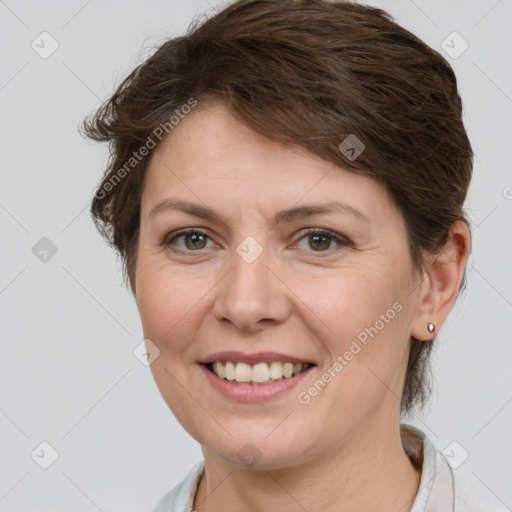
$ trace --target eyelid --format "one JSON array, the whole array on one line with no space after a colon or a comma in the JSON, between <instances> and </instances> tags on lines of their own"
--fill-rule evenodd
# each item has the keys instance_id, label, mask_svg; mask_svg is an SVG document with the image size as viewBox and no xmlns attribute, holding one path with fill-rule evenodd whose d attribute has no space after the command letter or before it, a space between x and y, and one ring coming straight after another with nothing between
<instances>
[{"instance_id":1,"label":"eyelid","mask_svg":"<svg viewBox=\"0 0 512 512\"><path fill-rule=\"evenodd\" d=\"M170 233L164 236L162 243L164 246L171 245L172 241L184 235L194 234L198 234L202 235L212 241L212 237L210 236L208 232L201 228L195 228L186 228L176 231ZM188 252L200 252L198 251L185 251Z\"/></svg>"},{"instance_id":2,"label":"eyelid","mask_svg":"<svg viewBox=\"0 0 512 512\"><path fill-rule=\"evenodd\" d=\"M313 253L322 254L330 254L334 250L340 247L347 247L351 245L351 242L347 238L332 231L324 228L306 228L299 232L300 235L294 245L307 236L317 234L326 236L330 238L336 242L339 246L323 251L308 251Z\"/></svg>"},{"instance_id":3,"label":"eyelid","mask_svg":"<svg viewBox=\"0 0 512 512\"><path fill-rule=\"evenodd\" d=\"M177 231L172 231L168 233L164 236L164 241L168 241L173 239L180 235L192 233L199 233L203 235L208 235L208 234L204 229L200 228L190 227L191 228L186 228L175 230Z\"/></svg>"}]
</instances>

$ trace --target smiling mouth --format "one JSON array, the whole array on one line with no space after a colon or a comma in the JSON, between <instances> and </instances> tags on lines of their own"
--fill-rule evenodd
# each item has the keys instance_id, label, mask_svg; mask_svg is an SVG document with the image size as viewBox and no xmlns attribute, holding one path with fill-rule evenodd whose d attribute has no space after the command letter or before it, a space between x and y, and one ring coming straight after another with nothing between
<instances>
[{"instance_id":1,"label":"smiling mouth","mask_svg":"<svg viewBox=\"0 0 512 512\"><path fill-rule=\"evenodd\" d=\"M235 363L231 361L219 362L205 363L206 368L220 378L231 382L243 384L267 384L291 378L304 372L315 365L311 363L297 363L273 361L269 364L265 362L257 363L253 365L241 362Z\"/></svg>"}]
</instances>

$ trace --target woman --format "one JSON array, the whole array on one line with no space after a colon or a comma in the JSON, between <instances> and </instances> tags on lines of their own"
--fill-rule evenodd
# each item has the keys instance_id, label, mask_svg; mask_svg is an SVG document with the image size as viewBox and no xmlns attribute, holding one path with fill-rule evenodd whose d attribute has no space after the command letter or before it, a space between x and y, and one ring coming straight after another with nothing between
<instances>
[{"instance_id":1,"label":"woman","mask_svg":"<svg viewBox=\"0 0 512 512\"><path fill-rule=\"evenodd\" d=\"M422 407L428 399L428 362L433 343L463 287L472 239L463 207L472 172L472 149L461 119L462 107L453 70L444 59L381 10L348 2L240 0L190 29L187 35L169 40L125 79L116 92L83 127L90 138L111 143L112 156L91 207L97 226L123 257L124 270L140 312L151 369L162 396L183 427L200 443L205 460L191 470L185 480L163 497L154 511L285 510L363 510L427 512L479 510L475 499L462 489L447 461L420 429L400 423L401 416Z\"/></svg>"}]
</instances>

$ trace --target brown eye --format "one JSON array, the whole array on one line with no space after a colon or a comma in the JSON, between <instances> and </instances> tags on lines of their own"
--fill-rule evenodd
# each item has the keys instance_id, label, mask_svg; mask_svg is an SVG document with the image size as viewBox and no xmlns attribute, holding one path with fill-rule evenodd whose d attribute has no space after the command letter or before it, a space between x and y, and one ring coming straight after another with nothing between
<instances>
[{"instance_id":1,"label":"brown eye","mask_svg":"<svg viewBox=\"0 0 512 512\"><path fill-rule=\"evenodd\" d=\"M188 249L201 249L205 247L205 245L206 237L203 235L199 233L193 233L191 234L186 234L184 235L185 243ZM191 243L187 243L187 241L189 242Z\"/></svg>"},{"instance_id":2,"label":"brown eye","mask_svg":"<svg viewBox=\"0 0 512 512\"><path fill-rule=\"evenodd\" d=\"M309 241L311 248L315 247L320 250L325 250L330 248L331 241L330 237L326 236L322 234L311 234L313 235L309 235Z\"/></svg>"},{"instance_id":3,"label":"brown eye","mask_svg":"<svg viewBox=\"0 0 512 512\"><path fill-rule=\"evenodd\" d=\"M180 249L186 251L195 251L200 250L206 248L207 241L209 238L207 234L201 231L197 230L186 230L188 231L183 231L166 240L164 243L167 246L172 245L176 245ZM184 247L179 245L176 241L182 239L185 241Z\"/></svg>"},{"instance_id":4,"label":"brown eye","mask_svg":"<svg viewBox=\"0 0 512 512\"><path fill-rule=\"evenodd\" d=\"M339 246L349 246L348 242L328 231L316 229L311 229L304 234L300 240L307 239L308 246L310 250L313 250L313 252L325 252L329 251L332 247L332 243L335 242Z\"/></svg>"}]
</instances>

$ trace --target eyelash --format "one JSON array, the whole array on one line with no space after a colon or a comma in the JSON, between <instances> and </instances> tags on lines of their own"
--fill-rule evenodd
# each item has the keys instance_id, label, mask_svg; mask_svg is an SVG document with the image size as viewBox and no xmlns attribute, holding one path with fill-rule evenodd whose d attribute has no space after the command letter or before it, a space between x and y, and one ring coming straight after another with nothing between
<instances>
[{"instance_id":1,"label":"eyelash","mask_svg":"<svg viewBox=\"0 0 512 512\"><path fill-rule=\"evenodd\" d=\"M329 230L317 228L307 228L302 235L294 245L304 238L313 235L321 235L331 239L337 243L342 247L348 247L350 243ZM173 244L175 240L185 235L199 234L209 239L211 239L206 232L198 228L191 228L189 229L182 230L177 233L165 237L162 243L163 246L167 247ZM204 249L198 249L197 251L178 248L178 252L185 252L187 253L200 252ZM329 253L334 249L332 248L322 251L310 251L316 253Z\"/></svg>"}]
</instances>

